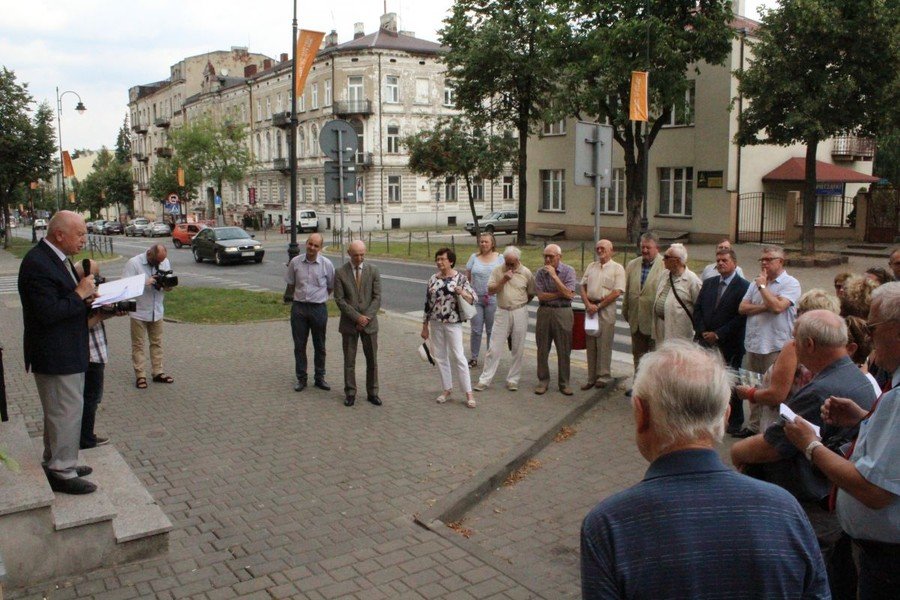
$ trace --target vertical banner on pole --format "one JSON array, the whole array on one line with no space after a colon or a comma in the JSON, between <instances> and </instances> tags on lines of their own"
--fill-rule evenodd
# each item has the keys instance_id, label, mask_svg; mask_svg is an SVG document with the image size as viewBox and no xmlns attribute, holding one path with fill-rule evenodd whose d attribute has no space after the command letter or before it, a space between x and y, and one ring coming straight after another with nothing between
<instances>
[{"instance_id":1,"label":"vertical banner on pole","mask_svg":"<svg viewBox=\"0 0 900 600\"><path fill-rule=\"evenodd\" d=\"M66 178L74 177L75 175L73 164L70 155L68 151L63 151L62 155L63 157L63 177Z\"/></svg>"},{"instance_id":2,"label":"vertical banner on pole","mask_svg":"<svg viewBox=\"0 0 900 600\"><path fill-rule=\"evenodd\" d=\"M302 95L304 85L316 55L320 47L324 36L324 32L320 32L301 29L298 35L296 53L296 62L294 66L294 80L297 96Z\"/></svg>"},{"instance_id":3,"label":"vertical banner on pole","mask_svg":"<svg viewBox=\"0 0 900 600\"><path fill-rule=\"evenodd\" d=\"M634 71L632 73L630 95L630 120L637 121L648 121L648 72Z\"/></svg>"}]
</instances>

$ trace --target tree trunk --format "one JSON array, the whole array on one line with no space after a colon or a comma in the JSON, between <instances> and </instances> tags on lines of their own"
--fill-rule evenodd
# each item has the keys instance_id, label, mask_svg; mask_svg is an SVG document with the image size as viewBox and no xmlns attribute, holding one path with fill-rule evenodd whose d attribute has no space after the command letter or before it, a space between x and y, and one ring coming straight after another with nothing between
<instances>
[{"instance_id":1,"label":"tree trunk","mask_svg":"<svg viewBox=\"0 0 900 600\"><path fill-rule=\"evenodd\" d=\"M470 174L464 174L464 180L466 185L470 210L473 218L474 228L474 234L476 239L476 243L481 232L478 217L476 213L475 205L472 192L471 179Z\"/></svg>"},{"instance_id":2,"label":"tree trunk","mask_svg":"<svg viewBox=\"0 0 900 600\"><path fill-rule=\"evenodd\" d=\"M517 126L519 138L518 155L518 191L519 195L518 202L518 219L516 245L521 247L526 244L527 177L527 148L528 128L527 111L526 118L522 119L521 114ZM539 208L540 199L538 199L538 206Z\"/></svg>"},{"instance_id":3,"label":"tree trunk","mask_svg":"<svg viewBox=\"0 0 900 600\"><path fill-rule=\"evenodd\" d=\"M801 236L801 251L804 256L812 256L815 252L815 227L816 205L816 153L819 140L815 138L807 141L805 164L805 180L802 204L803 224ZM794 215L787 215L787 219L793 219Z\"/></svg>"}]
</instances>

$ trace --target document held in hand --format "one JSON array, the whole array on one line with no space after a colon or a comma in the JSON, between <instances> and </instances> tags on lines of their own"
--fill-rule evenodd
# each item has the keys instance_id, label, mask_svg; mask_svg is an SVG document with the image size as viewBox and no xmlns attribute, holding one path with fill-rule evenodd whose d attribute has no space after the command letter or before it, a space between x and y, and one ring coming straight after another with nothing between
<instances>
[{"instance_id":1,"label":"document held in hand","mask_svg":"<svg viewBox=\"0 0 900 600\"><path fill-rule=\"evenodd\" d=\"M779 412L781 417L785 420L789 422L793 423L797 417L796 413L786 405L787 404L782 403L779 408ZM817 437L821 438L820 427L812 423L808 424L813 428L815 432Z\"/></svg>"},{"instance_id":2,"label":"document held in hand","mask_svg":"<svg viewBox=\"0 0 900 600\"><path fill-rule=\"evenodd\" d=\"M147 278L143 275L133 276L101 284L97 290L97 294L92 303L93 308L103 305L111 304L119 301L126 300L142 296Z\"/></svg>"},{"instance_id":3,"label":"document held in hand","mask_svg":"<svg viewBox=\"0 0 900 600\"><path fill-rule=\"evenodd\" d=\"M599 331L599 312L595 312L593 315L585 313L584 328L586 333L595 333Z\"/></svg>"}]
</instances>

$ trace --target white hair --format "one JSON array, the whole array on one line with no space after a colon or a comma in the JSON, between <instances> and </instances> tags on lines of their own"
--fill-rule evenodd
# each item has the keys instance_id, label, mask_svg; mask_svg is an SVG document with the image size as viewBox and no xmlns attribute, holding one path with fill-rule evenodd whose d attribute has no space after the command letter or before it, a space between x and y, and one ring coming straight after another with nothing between
<instances>
[{"instance_id":1,"label":"white hair","mask_svg":"<svg viewBox=\"0 0 900 600\"><path fill-rule=\"evenodd\" d=\"M818 346L837 348L846 346L848 342L848 332L846 321L831 311L824 309L817 309L803 314L796 320L795 338L799 344L804 340L811 340Z\"/></svg>"},{"instance_id":2,"label":"white hair","mask_svg":"<svg viewBox=\"0 0 900 600\"><path fill-rule=\"evenodd\" d=\"M880 319L887 321L900 321L900 282L889 282L877 287L873 292L871 297L873 306L878 301Z\"/></svg>"},{"instance_id":3,"label":"white hair","mask_svg":"<svg viewBox=\"0 0 900 600\"><path fill-rule=\"evenodd\" d=\"M687 251L684 245L680 243L674 243L669 246L668 250L671 250L681 263L686 266L688 256Z\"/></svg>"},{"instance_id":4,"label":"white hair","mask_svg":"<svg viewBox=\"0 0 900 600\"><path fill-rule=\"evenodd\" d=\"M655 431L660 435L664 449L677 442L687 442L705 439L720 442L724 434L726 412L731 394L733 376L728 370L720 354L714 350L707 350L689 341L681 339L671 339L665 341L657 350L644 356L641 360L634 382L634 395L647 404Z\"/></svg>"},{"instance_id":5,"label":"white hair","mask_svg":"<svg viewBox=\"0 0 900 600\"><path fill-rule=\"evenodd\" d=\"M509 256L513 257L518 260L521 258L521 250L515 246L511 245L504 248L502 255L505 257Z\"/></svg>"},{"instance_id":6,"label":"white hair","mask_svg":"<svg viewBox=\"0 0 900 600\"><path fill-rule=\"evenodd\" d=\"M784 251L782 247L776 246L765 246L762 250L762 255L771 254L778 258L784 258Z\"/></svg>"}]
</instances>

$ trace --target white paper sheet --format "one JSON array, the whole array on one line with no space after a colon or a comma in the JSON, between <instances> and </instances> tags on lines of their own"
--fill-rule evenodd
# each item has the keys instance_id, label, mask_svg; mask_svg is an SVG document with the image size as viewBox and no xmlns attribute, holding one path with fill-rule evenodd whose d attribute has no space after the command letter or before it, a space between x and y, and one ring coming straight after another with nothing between
<instances>
[{"instance_id":1,"label":"white paper sheet","mask_svg":"<svg viewBox=\"0 0 900 600\"><path fill-rule=\"evenodd\" d=\"M780 415L787 421L793 423L797 417L796 413L785 404L781 403L779 409ZM814 430L817 437L821 438L820 427L814 424L807 421Z\"/></svg>"},{"instance_id":2,"label":"white paper sheet","mask_svg":"<svg viewBox=\"0 0 900 600\"><path fill-rule=\"evenodd\" d=\"M101 284L98 289L98 294L92 303L92 307L96 307L134 298L141 296L144 290L146 278L143 274L133 276Z\"/></svg>"},{"instance_id":3,"label":"white paper sheet","mask_svg":"<svg viewBox=\"0 0 900 600\"><path fill-rule=\"evenodd\" d=\"M592 315L585 313L584 328L586 332L595 332L599 331L599 312L596 312Z\"/></svg>"}]
</instances>

